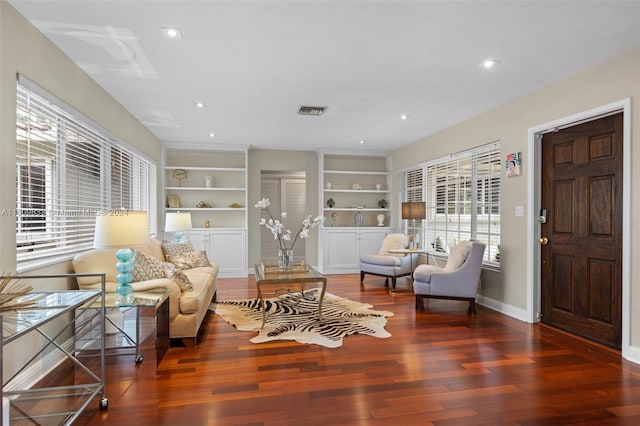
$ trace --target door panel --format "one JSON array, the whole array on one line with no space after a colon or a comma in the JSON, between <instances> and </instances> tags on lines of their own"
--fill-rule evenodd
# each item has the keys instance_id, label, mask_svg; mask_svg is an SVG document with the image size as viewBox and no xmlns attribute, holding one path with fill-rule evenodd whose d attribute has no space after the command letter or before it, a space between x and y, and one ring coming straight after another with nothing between
<instances>
[{"instance_id":1,"label":"door panel","mask_svg":"<svg viewBox=\"0 0 640 426\"><path fill-rule=\"evenodd\" d=\"M542 315L543 322L618 348L621 343L622 198L622 113L543 135L542 142L542 208L548 209L547 222L541 225L541 235L549 240L541 249Z\"/></svg>"}]
</instances>

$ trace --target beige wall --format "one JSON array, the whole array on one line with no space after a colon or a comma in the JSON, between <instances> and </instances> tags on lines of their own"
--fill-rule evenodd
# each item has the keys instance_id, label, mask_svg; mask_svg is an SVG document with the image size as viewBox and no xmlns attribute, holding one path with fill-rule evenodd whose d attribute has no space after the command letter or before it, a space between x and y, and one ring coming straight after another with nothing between
<instances>
[{"instance_id":1,"label":"beige wall","mask_svg":"<svg viewBox=\"0 0 640 426\"><path fill-rule=\"evenodd\" d=\"M527 305L526 279L527 257L532 252L527 245L527 225L525 217L515 217L514 211L516 206L526 207L531 195L526 191L530 171L525 168L528 158L528 129L631 97L632 101L640 97L640 50L635 50L545 87L396 151L393 156L394 171L431 159L500 139L503 154L522 151L524 168L521 176L502 180L501 255L501 272L484 274L481 293L487 297L525 311ZM634 148L640 144L640 136L634 129L640 129L640 109L632 107L632 150L624 154L631 157L632 180L631 185L631 218L637 217L640 206L640 183L632 170L640 169L640 150ZM631 264L632 324L640 324L640 264ZM638 253L640 249L640 227L632 227L624 232L631 235L631 253ZM640 346L640 327L632 328L632 346Z\"/></svg>"},{"instance_id":2,"label":"beige wall","mask_svg":"<svg viewBox=\"0 0 640 426\"><path fill-rule=\"evenodd\" d=\"M20 73L49 92L85 115L112 133L147 155L160 167L162 149L158 140L137 120L98 85L95 81L73 62L4 0L0 0L0 203L0 209L15 209L15 169L16 75ZM15 237L15 218L11 216L0 216L0 271L16 271ZM47 272L72 272L68 262L52 267L45 268ZM162 182L159 173L157 182Z\"/></svg>"},{"instance_id":3,"label":"beige wall","mask_svg":"<svg viewBox=\"0 0 640 426\"><path fill-rule=\"evenodd\" d=\"M262 170L275 171L304 171L306 175L306 185L307 209L308 213L314 216L318 214L318 156L316 152L308 151L292 151L251 149L248 153L248 261L251 272L254 264L260 261L260 231L258 223L260 219L260 211L253 206L261 199L260 186ZM317 265L318 257L317 251L318 247L318 237L317 228L312 230L310 236L306 241L306 261L313 265Z\"/></svg>"}]
</instances>

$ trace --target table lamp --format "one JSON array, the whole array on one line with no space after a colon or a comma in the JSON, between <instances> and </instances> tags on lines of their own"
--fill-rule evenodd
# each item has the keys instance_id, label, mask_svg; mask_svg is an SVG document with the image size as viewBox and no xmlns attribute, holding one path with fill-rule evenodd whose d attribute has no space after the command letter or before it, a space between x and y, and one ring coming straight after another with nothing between
<instances>
[{"instance_id":1,"label":"table lamp","mask_svg":"<svg viewBox=\"0 0 640 426\"><path fill-rule=\"evenodd\" d=\"M149 242L149 233L147 213L143 211L131 211L123 210L96 217L94 240L94 248L119 248L115 255L117 262L116 267L119 272L116 278L119 285L116 290L116 302L120 305L130 304L133 300L133 289L130 284L133 278L131 273L132 267L131 259L133 255L132 247L142 246Z\"/></svg>"},{"instance_id":2,"label":"table lamp","mask_svg":"<svg viewBox=\"0 0 640 426\"><path fill-rule=\"evenodd\" d=\"M192 228L191 212L167 212L165 222L165 232L175 232L174 237L175 242L181 241L184 235L182 231L191 230Z\"/></svg>"},{"instance_id":3,"label":"table lamp","mask_svg":"<svg viewBox=\"0 0 640 426\"><path fill-rule=\"evenodd\" d=\"M412 228L415 233L415 219L426 219L426 202L419 202L413 201L411 202L402 202L402 219L407 219L412 220ZM418 238L418 233L411 237L412 241L413 248L420 248L416 246L419 244Z\"/></svg>"}]
</instances>

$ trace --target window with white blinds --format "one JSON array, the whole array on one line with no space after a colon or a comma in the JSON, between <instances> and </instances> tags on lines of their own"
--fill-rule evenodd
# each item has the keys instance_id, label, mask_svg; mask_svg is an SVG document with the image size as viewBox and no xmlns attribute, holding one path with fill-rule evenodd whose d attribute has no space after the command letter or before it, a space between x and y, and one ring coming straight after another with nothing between
<instances>
[{"instance_id":1,"label":"window with white blinds","mask_svg":"<svg viewBox=\"0 0 640 426\"><path fill-rule=\"evenodd\" d=\"M407 229L408 234L416 232L424 238L423 247L432 251L448 253L450 248L462 240L476 239L486 243L485 264L499 264L500 226L500 191L501 177L500 142L486 145L428 162L402 172L400 176L402 201L425 201L427 209L426 219L419 229Z\"/></svg>"},{"instance_id":2,"label":"window with white blinds","mask_svg":"<svg viewBox=\"0 0 640 426\"><path fill-rule=\"evenodd\" d=\"M156 186L156 165L80 115L27 80L19 77L17 87L16 163L16 193L17 259L18 267L29 262L72 254L92 247L96 216L114 209L141 210L148 212L150 234L155 234L157 219Z\"/></svg>"}]
</instances>

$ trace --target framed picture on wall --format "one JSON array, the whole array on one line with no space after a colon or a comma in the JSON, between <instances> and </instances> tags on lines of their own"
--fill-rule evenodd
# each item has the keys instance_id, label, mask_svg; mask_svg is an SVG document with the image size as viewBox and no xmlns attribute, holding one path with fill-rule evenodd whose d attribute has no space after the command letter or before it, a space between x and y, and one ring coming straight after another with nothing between
<instances>
[{"instance_id":1,"label":"framed picture on wall","mask_svg":"<svg viewBox=\"0 0 640 426\"><path fill-rule=\"evenodd\" d=\"M521 173L521 152L512 153L506 154L505 167L505 172L507 177L519 176Z\"/></svg>"},{"instance_id":2,"label":"framed picture on wall","mask_svg":"<svg viewBox=\"0 0 640 426\"><path fill-rule=\"evenodd\" d=\"M170 208L178 208L180 207L180 203L179 196L177 195L170 194L168 195L167 196L167 207Z\"/></svg>"}]
</instances>

